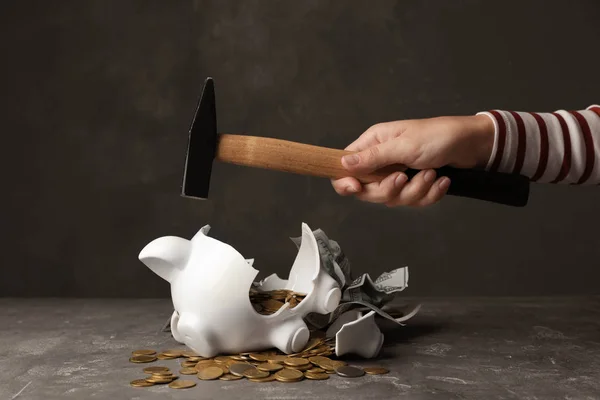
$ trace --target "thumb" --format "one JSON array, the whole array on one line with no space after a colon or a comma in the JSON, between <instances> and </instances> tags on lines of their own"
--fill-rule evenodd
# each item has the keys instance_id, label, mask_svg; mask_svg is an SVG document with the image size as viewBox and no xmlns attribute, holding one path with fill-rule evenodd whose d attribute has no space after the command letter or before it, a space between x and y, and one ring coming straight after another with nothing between
<instances>
[{"instance_id":1,"label":"thumb","mask_svg":"<svg viewBox=\"0 0 600 400\"><path fill-rule=\"evenodd\" d=\"M404 164L408 158L407 150L399 140L390 140L368 148L362 151L342 157L342 165L349 171L355 173L369 173L391 164Z\"/></svg>"}]
</instances>

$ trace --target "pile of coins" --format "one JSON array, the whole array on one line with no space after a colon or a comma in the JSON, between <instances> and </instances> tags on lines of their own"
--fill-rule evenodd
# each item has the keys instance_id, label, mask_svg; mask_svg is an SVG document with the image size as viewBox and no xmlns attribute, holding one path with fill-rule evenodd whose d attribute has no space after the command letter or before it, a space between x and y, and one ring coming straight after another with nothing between
<instances>
[{"instance_id":1,"label":"pile of coins","mask_svg":"<svg viewBox=\"0 0 600 400\"><path fill-rule=\"evenodd\" d=\"M134 363L147 363L156 361L182 358L179 373L183 375L195 375L200 380L214 380L218 379L226 381L245 379L254 382L269 382L276 381L285 383L298 382L304 379L315 380L324 380L329 379L331 374L352 378L360 377L366 374L373 375L384 374L389 372L386 368L380 367L361 368L347 365L345 361L333 360L327 356L333 354L333 350L330 339L323 338L321 333L312 333L317 337L312 337L306 347L300 353L288 355L282 354L275 350L252 353L242 353L234 355L204 358L191 351L177 349L164 351L158 354L153 350L137 350L133 352L130 361ZM132 381L130 386L139 387L146 387L158 384L168 384L170 388L177 389L189 388L195 386L197 382L190 380L181 380L166 367L148 367L143 370L149 377Z\"/></svg>"},{"instance_id":2,"label":"pile of coins","mask_svg":"<svg viewBox=\"0 0 600 400\"><path fill-rule=\"evenodd\" d=\"M306 294L286 290L259 291L251 287L249 294L251 303L257 312L262 315L269 315L278 311L284 304L288 303L290 308L294 308L305 298Z\"/></svg>"}]
</instances>

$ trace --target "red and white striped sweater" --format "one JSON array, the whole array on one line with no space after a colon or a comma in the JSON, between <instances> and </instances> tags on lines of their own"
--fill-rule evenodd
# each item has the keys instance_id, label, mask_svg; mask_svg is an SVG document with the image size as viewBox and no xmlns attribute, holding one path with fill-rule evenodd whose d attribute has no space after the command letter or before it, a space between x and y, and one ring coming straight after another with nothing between
<instances>
[{"instance_id":1,"label":"red and white striped sweater","mask_svg":"<svg viewBox=\"0 0 600 400\"><path fill-rule=\"evenodd\" d=\"M518 112L495 110L477 113L489 116L495 124L495 138L492 152L486 168L487 170L511 173L519 173L528 177L533 181L541 182L579 184L600 184L600 106L595 105L579 111L569 111L561 110L551 113Z\"/></svg>"}]
</instances>

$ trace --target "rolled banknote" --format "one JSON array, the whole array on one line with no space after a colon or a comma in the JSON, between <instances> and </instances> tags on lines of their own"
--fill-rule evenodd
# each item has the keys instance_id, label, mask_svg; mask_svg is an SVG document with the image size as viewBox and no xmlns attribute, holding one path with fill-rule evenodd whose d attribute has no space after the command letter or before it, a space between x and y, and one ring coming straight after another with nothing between
<instances>
[{"instance_id":1,"label":"rolled banknote","mask_svg":"<svg viewBox=\"0 0 600 400\"><path fill-rule=\"evenodd\" d=\"M378 307L381 307L394 299L396 293L403 291L408 286L408 267L403 267L381 274L374 282L371 278L369 274L364 274L357 278L344 289L342 299L343 302L363 301Z\"/></svg>"}]
</instances>

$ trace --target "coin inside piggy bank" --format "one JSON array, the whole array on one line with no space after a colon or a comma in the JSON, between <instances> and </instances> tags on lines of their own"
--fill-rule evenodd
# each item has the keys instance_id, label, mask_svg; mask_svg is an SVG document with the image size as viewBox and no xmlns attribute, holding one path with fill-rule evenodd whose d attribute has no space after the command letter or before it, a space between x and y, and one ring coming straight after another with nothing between
<instances>
[{"instance_id":1,"label":"coin inside piggy bank","mask_svg":"<svg viewBox=\"0 0 600 400\"><path fill-rule=\"evenodd\" d=\"M161 237L150 242L139 254L139 259L155 273L170 283L172 301L175 310L171 319L171 330L174 338L204 357L212 357L218 354L230 354L267 349L275 347L287 354L298 352L305 346L309 338L309 330L303 318L310 313L327 314L335 310L341 300L341 290L335 279L321 269L319 250L314 234L306 224L302 224L302 241L287 280L274 276L262 285L252 287L258 272L253 266L253 260L247 260L231 246L208 236L209 226L202 227L191 240L173 236ZM298 294L295 301L285 301L280 308L270 310L271 314L257 311L250 301L249 293L251 289L259 296L261 291L279 290Z\"/></svg>"}]
</instances>

